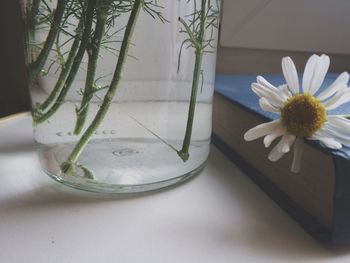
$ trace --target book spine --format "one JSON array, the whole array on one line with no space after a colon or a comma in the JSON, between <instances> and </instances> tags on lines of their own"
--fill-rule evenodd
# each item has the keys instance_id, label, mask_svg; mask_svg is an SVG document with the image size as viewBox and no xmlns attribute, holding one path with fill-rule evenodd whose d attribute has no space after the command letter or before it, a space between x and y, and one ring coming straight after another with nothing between
<instances>
[{"instance_id":1,"label":"book spine","mask_svg":"<svg viewBox=\"0 0 350 263\"><path fill-rule=\"evenodd\" d=\"M257 185L286 212L313 237L317 240L323 243L327 243L332 242L331 238L331 234L327 228L322 225L311 215L307 212L285 193L281 190L265 176L252 165L244 158L231 148L218 136L214 133L212 136L212 143L220 150L233 162ZM346 241L342 243L349 243L349 237ZM349 217L350 215L350 208L349 210ZM349 183L350 181L350 175L349 177Z\"/></svg>"},{"instance_id":2,"label":"book spine","mask_svg":"<svg viewBox=\"0 0 350 263\"><path fill-rule=\"evenodd\" d=\"M332 243L340 243L338 244L350 243L350 161L340 156L335 156L332 158L334 159L335 177L335 185L333 201L333 211L332 230Z\"/></svg>"}]
</instances>

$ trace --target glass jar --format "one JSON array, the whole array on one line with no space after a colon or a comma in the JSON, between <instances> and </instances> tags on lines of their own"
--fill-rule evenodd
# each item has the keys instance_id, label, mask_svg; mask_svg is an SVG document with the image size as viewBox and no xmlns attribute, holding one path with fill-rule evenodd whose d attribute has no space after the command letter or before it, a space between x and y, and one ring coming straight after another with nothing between
<instances>
[{"instance_id":1,"label":"glass jar","mask_svg":"<svg viewBox=\"0 0 350 263\"><path fill-rule=\"evenodd\" d=\"M203 167L209 154L211 130L211 118L219 13L219 1L207 0L188 1L160 0L51 0L21 0L25 37L26 57L28 69L28 78L33 107L32 113L35 139L38 144L40 159L44 171L54 179L66 185L89 191L108 193L127 193L154 190L186 180L199 172Z\"/></svg>"}]
</instances>

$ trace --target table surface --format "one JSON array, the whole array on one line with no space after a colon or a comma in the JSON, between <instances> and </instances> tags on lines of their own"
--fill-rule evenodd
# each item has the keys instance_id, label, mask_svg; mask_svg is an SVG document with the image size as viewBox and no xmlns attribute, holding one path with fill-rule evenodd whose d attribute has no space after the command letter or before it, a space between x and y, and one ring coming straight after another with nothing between
<instances>
[{"instance_id":1,"label":"table surface","mask_svg":"<svg viewBox=\"0 0 350 263\"><path fill-rule=\"evenodd\" d=\"M8 263L17 262L53 263L58 262L86 263L145 262L159 263L232 262L350 262L350 246L333 248L322 246L315 241L272 201L233 164L213 146L207 167L201 174L190 181L175 188L137 196L120 198L109 198L87 194L66 188L47 177L41 170L32 139L31 121L27 118L0 126L0 174L1 178L0 195L0 262Z\"/></svg>"}]
</instances>

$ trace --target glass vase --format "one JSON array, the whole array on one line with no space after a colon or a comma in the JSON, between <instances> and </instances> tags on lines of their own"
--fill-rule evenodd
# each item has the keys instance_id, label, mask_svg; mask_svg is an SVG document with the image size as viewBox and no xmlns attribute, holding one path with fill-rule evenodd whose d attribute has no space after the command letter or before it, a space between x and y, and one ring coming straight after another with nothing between
<instances>
[{"instance_id":1,"label":"glass vase","mask_svg":"<svg viewBox=\"0 0 350 263\"><path fill-rule=\"evenodd\" d=\"M211 130L212 103L220 4L217 0L180 1L168 0L126 0L122 1L108 0L21 0L22 13L25 36L26 63L28 68L28 81L31 94L34 137L38 145L40 160L44 171L54 179L66 185L89 191L105 193L131 193L157 189L181 182L198 173L203 167L209 154Z\"/></svg>"}]
</instances>

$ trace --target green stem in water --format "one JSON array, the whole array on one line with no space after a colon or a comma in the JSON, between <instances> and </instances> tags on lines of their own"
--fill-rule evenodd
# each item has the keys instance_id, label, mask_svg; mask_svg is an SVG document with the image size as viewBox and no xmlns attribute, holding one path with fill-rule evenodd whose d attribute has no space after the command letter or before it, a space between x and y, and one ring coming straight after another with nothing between
<instances>
[{"instance_id":1,"label":"green stem in water","mask_svg":"<svg viewBox=\"0 0 350 263\"><path fill-rule=\"evenodd\" d=\"M34 110L39 114L47 110L47 108L51 106L57 99L67 79L69 72L70 72L75 58L81 41L81 37L83 24L83 20L80 20L77 29L77 33L75 37L69 53L68 58L62 69L58 79L53 90L45 101L39 106Z\"/></svg>"},{"instance_id":2,"label":"green stem in water","mask_svg":"<svg viewBox=\"0 0 350 263\"><path fill-rule=\"evenodd\" d=\"M44 66L58 33L64 13L67 2L67 0L58 0L57 3L56 9L54 12L54 17L47 37L44 45L38 57L37 58L33 63L29 65L29 72L28 77L30 82L36 78L38 77ZM32 17L32 15L29 16Z\"/></svg>"},{"instance_id":3,"label":"green stem in water","mask_svg":"<svg viewBox=\"0 0 350 263\"><path fill-rule=\"evenodd\" d=\"M121 78L123 67L127 58L131 40L143 0L134 0L134 3L125 31L116 67L110 86L105 96L101 106L94 119L90 125L84 133L67 159L61 166L61 170L65 173L70 173L68 172L72 170L80 155L90 140L92 136L102 122L106 115L111 104L115 94Z\"/></svg>"},{"instance_id":4,"label":"green stem in water","mask_svg":"<svg viewBox=\"0 0 350 263\"><path fill-rule=\"evenodd\" d=\"M197 97L199 82L201 68L203 56L203 52L201 51L196 51L196 55L194 71L193 78L192 88L190 102L188 113L188 117L187 121L186 130L183 142L182 148L178 153L178 154L184 162L188 160L189 158L189 148L191 140L192 134L193 126Z\"/></svg>"},{"instance_id":5,"label":"green stem in water","mask_svg":"<svg viewBox=\"0 0 350 263\"><path fill-rule=\"evenodd\" d=\"M193 75L192 88L189 109L188 113L188 117L185 134L183 142L182 149L178 153L181 159L185 162L189 159L189 149L192 135L194 118L197 99L197 95L199 83L199 79L201 74L201 69L202 65L204 48L205 26L207 17L208 7L209 0L202 0L201 8L200 23L200 29L199 34L195 41L195 53L196 53L194 70Z\"/></svg>"},{"instance_id":6,"label":"green stem in water","mask_svg":"<svg viewBox=\"0 0 350 263\"><path fill-rule=\"evenodd\" d=\"M84 26L84 30L81 39L79 48L73 62L66 80L57 98L52 105L49 110L43 114L34 114L33 119L35 124L41 123L47 120L56 113L56 112L64 102L64 100L69 90L69 89L73 82L81 64L82 60L88 44L92 26L93 20L93 16L95 8L96 0L89 0L85 17L84 16L80 19L85 19Z\"/></svg>"},{"instance_id":7,"label":"green stem in water","mask_svg":"<svg viewBox=\"0 0 350 263\"><path fill-rule=\"evenodd\" d=\"M107 18L107 10L104 8L100 8L97 12L97 20L94 34L91 45L91 52L89 52L88 66L83 97L80 107L76 111L77 115L77 119L74 131L74 134L78 135L82 130L84 126L86 119L90 102L96 90L94 83L95 79L97 63L99 55L101 42L105 31L105 27Z\"/></svg>"}]
</instances>

